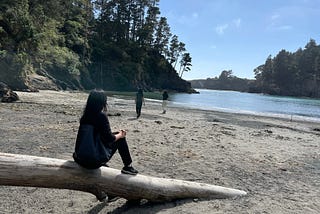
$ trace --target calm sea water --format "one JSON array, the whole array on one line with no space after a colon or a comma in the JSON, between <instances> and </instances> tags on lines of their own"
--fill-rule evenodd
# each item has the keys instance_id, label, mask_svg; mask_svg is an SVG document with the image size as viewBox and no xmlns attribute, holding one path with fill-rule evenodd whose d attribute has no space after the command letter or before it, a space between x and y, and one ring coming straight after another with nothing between
<instances>
[{"instance_id":1,"label":"calm sea water","mask_svg":"<svg viewBox=\"0 0 320 214\"><path fill-rule=\"evenodd\" d=\"M197 89L201 94L171 94L170 97L171 104L175 106L181 106L209 110L215 110L229 112L244 113L253 114L274 116L299 119L320 121L320 99L314 99L300 98L276 96L229 91L208 90L202 89Z\"/></svg>"}]
</instances>

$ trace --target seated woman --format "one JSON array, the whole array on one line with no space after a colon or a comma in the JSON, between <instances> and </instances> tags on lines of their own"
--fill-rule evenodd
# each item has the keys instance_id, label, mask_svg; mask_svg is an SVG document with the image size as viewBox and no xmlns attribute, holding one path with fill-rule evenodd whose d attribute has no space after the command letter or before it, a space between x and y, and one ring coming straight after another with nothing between
<instances>
[{"instance_id":1,"label":"seated woman","mask_svg":"<svg viewBox=\"0 0 320 214\"><path fill-rule=\"evenodd\" d=\"M124 166L120 172L127 174L136 175L138 171L132 167L132 160L129 149L126 139L126 130L121 130L115 133L112 133L107 115L105 112L107 109L107 97L104 91L100 90L92 90L89 95L84 112L80 120L80 126L78 132L75 149L73 156L74 160L80 165L86 168L91 169L96 169L102 166L107 166L106 163L110 160L114 153L118 150ZM82 155L81 148L82 144L88 143L84 138L83 130L85 130L88 125L93 128L94 135L100 139L102 146L100 144L100 154L105 157L104 159L94 162L87 160L90 155ZM109 154L103 154L104 152Z\"/></svg>"}]
</instances>

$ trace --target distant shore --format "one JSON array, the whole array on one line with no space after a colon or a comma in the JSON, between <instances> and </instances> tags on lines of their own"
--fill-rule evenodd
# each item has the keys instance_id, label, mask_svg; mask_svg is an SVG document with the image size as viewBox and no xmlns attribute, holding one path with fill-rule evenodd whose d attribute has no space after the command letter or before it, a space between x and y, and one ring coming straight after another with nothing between
<instances>
[{"instance_id":1,"label":"distant shore","mask_svg":"<svg viewBox=\"0 0 320 214\"><path fill-rule=\"evenodd\" d=\"M171 96L172 101L170 106L187 107L198 109L232 113L272 117L280 117L280 118L292 120L320 122L320 100L316 99L311 99L280 96L274 96L242 92L234 91L212 90L207 90L197 89L200 93L199 95L173 94Z\"/></svg>"},{"instance_id":2,"label":"distant shore","mask_svg":"<svg viewBox=\"0 0 320 214\"><path fill-rule=\"evenodd\" d=\"M244 190L248 192L247 196L235 199L178 201L158 204L129 205L124 198L107 205L99 203L92 194L68 190L0 186L0 211L6 213L137 213L320 213L320 185L319 181L320 167L320 124L316 122L291 120L287 118L282 118L194 109L169 106L166 114L162 114L161 101L146 100L146 105L142 107L142 116L136 120L134 100L109 97L108 102L110 124L113 130L124 129L128 131L127 138L133 157L135 167L144 175L180 179L212 184ZM33 155L71 160L80 117L88 94L83 92L53 91L41 91L37 93L17 92L21 100L15 103L0 103L0 152ZM108 164L113 168L120 169L122 165L118 153Z\"/></svg>"}]
</instances>

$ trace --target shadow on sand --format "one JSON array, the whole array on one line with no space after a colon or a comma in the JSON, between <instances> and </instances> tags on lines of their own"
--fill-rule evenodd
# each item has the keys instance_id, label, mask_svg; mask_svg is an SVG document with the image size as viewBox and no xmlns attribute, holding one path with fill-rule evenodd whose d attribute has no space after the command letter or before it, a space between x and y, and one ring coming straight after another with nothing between
<instances>
[{"instance_id":1,"label":"shadow on sand","mask_svg":"<svg viewBox=\"0 0 320 214\"><path fill-rule=\"evenodd\" d=\"M145 200L140 201L142 202L132 201L128 201L122 205L118 207L112 211L108 212L108 214L120 214L124 213L131 214L142 213L146 213L150 214L151 213L157 213L162 210L171 208L187 203L193 202L193 199L185 199L181 200L177 200L169 202L163 202L159 203L153 202L149 202ZM101 203L92 208L88 213L89 214L97 214L105 208L105 207L109 205L105 203Z\"/></svg>"}]
</instances>

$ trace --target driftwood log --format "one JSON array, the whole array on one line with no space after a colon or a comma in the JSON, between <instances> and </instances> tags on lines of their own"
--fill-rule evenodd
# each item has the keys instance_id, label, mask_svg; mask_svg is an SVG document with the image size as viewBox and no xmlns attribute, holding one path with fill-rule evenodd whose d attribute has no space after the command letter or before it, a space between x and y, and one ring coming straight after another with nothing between
<instances>
[{"instance_id":1,"label":"driftwood log","mask_svg":"<svg viewBox=\"0 0 320 214\"><path fill-rule=\"evenodd\" d=\"M128 200L135 200L146 199L153 202L168 201L176 199L198 198L207 199L227 198L247 195L245 191L201 183L172 179L161 178L146 176L139 174L134 176L130 175L122 174L120 170L107 167L102 167L95 170L89 170L81 167L73 161L33 156L3 153L0 153L0 185L37 187L66 189L82 191L92 193L99 199L103 193L110 195L123 197Z\"/></svg>"}]
</instances>

